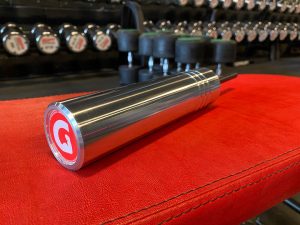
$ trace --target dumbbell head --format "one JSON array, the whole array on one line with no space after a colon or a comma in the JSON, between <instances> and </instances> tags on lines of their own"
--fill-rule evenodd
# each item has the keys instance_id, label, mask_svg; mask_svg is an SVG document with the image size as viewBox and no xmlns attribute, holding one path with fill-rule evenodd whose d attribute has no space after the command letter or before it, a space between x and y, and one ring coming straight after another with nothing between
<instances>
[{"instance_id":1,"label":"dumbbell head","mask_svg":"<svg viewBox=\"0 0 300 225\"><path fill-rule=\"evenodd\" d=\"M147 69L141 69L140 71L139 69L138 77L138 81L141 82L147 81L153 79L153 72L152 72Z\"/></svg>"},{"instance_id":2,"label":"dumbbell head","mask_svg":"<svg viewBox=\"0 0 300 225\"><path fill-rule=\"evenodd\" d=\"M153 56L159 58L173 58L175 54L175 47L176 35L168 33L160 33L154 37L153 42Z\"/></svg>"},{"instance_id":3,"label":"dumbbell head","mask_svg":"<svg viewBox=\"0 0 300 225\"><path fill-rule=\"evenodd\" d=\"M213 40L211 40L210 45L211 43L212 56L211 61L215 63L231 63L235 61L236 57L236 42L231 40L227 40L215 39Z\"/></svg>"},{"instance_id":4,"label":"dumbbell head","mask_svg":"<svg viewBox=\"0 0 300 225\"><path fill-rule=\"evenodd\" d=\"M152 32L148 32L150 33L145 33L141 35L140 34L139 41L139 55L146 56L152 56L153 54L153 40L155 36L157 36L158 33Z\"/></svg>"},{"instance_id":5,"label":"dumbbell head","mask_svg":"<svg viewBox=\"0 0 300 225\"><path fill-rule=\"evenodd\" d=\"M188 64L192 64L200 62L203 62L206 47L208 42L203 38L197 37L190 37L186 38L179 38L176 40L175 55L175 61L181 63Z\"/></svg>"},{"instance_id":6,"label":"dumbbell head","mask_svg":"<svg viewBox=\"0 0 300 225\"><path fill-rule=\"evenodd\" d=\"M132 66L130 67L126 65L122 65L119 67L119 71L120 83L122 85L126 85L130 84L135 83L138 81L138 70L141 68L137 66Z\"/></svg>"},{"instance_id":7,"label":"dumbbell head","mask_svg":"<svg viewBox=\"0 0 300 225\"><path fill-rule=\"evenodd\" d=\"M118 46L119 51L124 52L138 51L138 45L139 31L134 29L122 29L117 32Z\"/></svg>"}]
</instances>

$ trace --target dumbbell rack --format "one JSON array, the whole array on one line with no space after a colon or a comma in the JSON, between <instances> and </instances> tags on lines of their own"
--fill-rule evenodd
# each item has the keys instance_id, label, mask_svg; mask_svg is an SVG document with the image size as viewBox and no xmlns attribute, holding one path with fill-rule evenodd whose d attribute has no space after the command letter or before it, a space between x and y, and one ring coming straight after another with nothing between
<instances>
[{"instance_id":1,"label":"dumbbell rack","mask_svg":"<svg viewBox=\"0 0 300 225\"><path fill-rule=\"evenodd\" d=\"M245 9L239 10L218 8L213 10L207 6L203 7L199 7L170 5L148 4L143 4L139 7L132 7L138 4L128 5L132 1L127 1L125 8L125 3L120 1L95 1L91 2L87 1L50 0L48 1L0 1L0 25L10 22L14 22L23 28L25 34L29 35L33 25L40 22L50 25L57 31L58 27L63 23L68 22L77 26L81 29L87 23L94 23L103 27L111 23L121 24L123 28L136 28L142 31L144 20L151 20L155 23L162 19L169 20L173 23L184 21L190 22L195 21L211 22L238 21L242 22L253 21L266 21L281 22L300 23L300 14L295 14L265 11L249 11ZM1 46L0 51L0 80L7 79L12 79L20 77L44 76L65 74L89 71L98 71L105 68L116 69L124 60L115 47L108 51L104 52L95 51L90 48L79 54L72 54L63 47L55 55L44 55L38 52L35 46L31 45L28 53L22 56L10 56ZM238 59L248 59L254 61L262 49L263 57L273 60L278 59L282 49L298 47L299 41L290 42L277 40L273 42L268 41L263 43L256 42L252 43L243 42L238 44Z\"/></svg>"}]
</instances>

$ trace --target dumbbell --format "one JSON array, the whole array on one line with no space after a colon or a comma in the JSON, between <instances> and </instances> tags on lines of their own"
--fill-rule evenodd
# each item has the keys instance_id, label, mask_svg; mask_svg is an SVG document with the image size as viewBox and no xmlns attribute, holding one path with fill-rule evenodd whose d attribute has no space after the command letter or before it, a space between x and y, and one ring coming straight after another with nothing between
<instances>
[{"instance_id":1,"label":"dumbbell","mask_svg":"<svg viewBox=\"0 0 300 225\"><path fill-rule=\"evenodd\" d=\"M285 41L288 36L288 26L287 28L286 24L278 23L278 26L277 24L279 31L279 40L281 41Z\"/></svg>"},{"instance_id":2,"label":"dumbbell","mask_svg":"<svg viewBox=\"0 0 300 225\"><path fill-rule=\"evenodd\" d=\"M225 23L220 24L218 30L219 35L222 39L227 40L231 40L233 35L233 34L228 22L223 22Z\"/></svg>"},{"instance_id":3,"label":"dumbbell","mask_svg":"<svg viewBox=\"0 0 300 225\"><path fill-rule=\"evenodd\" d=\"M269 11L273 12L276 11L277 7L277 1L275 0L267 0L267 6L269 10Z\"/></svg>"},{"instance_id":4,"label":"dumbbell","mask_svg":"<svg viewBox=\"0 0 300 225\"><path fill-rule=\"evenodd\" d=\"M174 33L180 35L178 36L183 35L190 33L189 32L189 23L188 25L187 21L181 21L176 24L175 25L173 29L173 31Z\"/></svg>"},{"instance_id":5,"label":"dumbbell","mask_svg":"<svg viewBox=\"0 0 300 225\"><path fill-rule=\"evenodd\" d=\"M246 5L247 10L251 10L250 11L255 9L256 7L256 0L245 0L247 7Z\"/></svg>"},{"instance_id":6,"label":"dumbbell","mask_svg":"<svg viewBox=\"0 0 300 225\"><path fill-rule=\"evenodd\" d=\"M30 45L30 43L28 37L23 33L22 28L13 23L8 23L1 27L0 31L2 43L4 47L4 48L8 53L12 55L19 56L23 55L28 52Z\"/></svg>"},{"instance_id":7,"label":"dumbbell","mask_svg":"<svg viewBox=\"0 0 300 225\"><path fill-rule=\"evenodd\" d=\"M294 23L295 24L290 24L288 28L289 28L289 37L290 41L294 41L297 40L298 36L299 29L298 28L298 24Z\"/></svg>"},{"instance_id":8,"label":"dumbbell","mask_svg":"<svg viewBox=\"0 0 300 225\"><path fill-rule=\"evenodd\" d=\"M143 24L145 32L152 32L156 30L154 29L156 29L154 24L152 20L147 20L143 22Z\"/></svg>"},{"instance_id":9,"label":"dumbbell","mask_svg":"<svg viewBox=\"0 0 300 225\"><path fill-rule=\"evenodd\" d=\"M266 24L262 23L263 22L258 22L255 26L255 28L258 32L258 40L259 42L263 42L267 40L268 38L269 33L268 32L268 26L270 25Z\"/></svg>"},{"instance_id":10,"label":"dumbbell","mask_svg":"<svg viewBox=\"0 0 300 225\"><path fill-rule=\"evenodd\" d=\"M100 28L98 25L92 24L86 24L84 27L84 33L88 38L94 48L99 51L106 51L111 48L112 42L112 41L109 35L105 34Z\"/></svg>"},{"instance_id":11,"label":"dumbbell","mask_svg":"<svg viewBox=\"0 0 300 225\"><path fill-rule=\"evenodd\" d=\"M257 10L262 11L266 9L267 8L267 4L266 0L248 0L247 3L247 9L250 10Z\"/></svg>"},{"instance_id":12,"label":"dumbbell","mask_svg":"<svg viewBox=\"0 0 300 225\"><path fill-rule=\"evenodd\" d=\"M233 0L210 0L209 6L211 7L209 8L215 9L220 7L226 9L227 9L233 6L234 4L233 5Z\"/></svg>"},{"instance_id":13,"label":"dumbbell","mask_svg":"<svg viewBox=\"0 0 300 225\"><path fill-rule=\"evenodd\" d=\"M206 3L209 1L205 0L190 0L191 3L189 4L194 6L197 7L202 7L208 4Z\"/></svg>"},{"instance_id":14,"label":"dumbbell","mask_svg":"<svg viewBox=\"0 0 300 225\"><path fill-rule=\"evenodd\" d=\"M231 40L214 39L210 41L210 48L211 52L209 53L210 55L210 62L217 64L216 73L220 77L222 73L222 64L228 63L232 63L235 61L236 57L236 42Z\"/></svg>"},{"instance_id":15,"label":"dumbbell","mask_svg":"<svg viewBox=\"0 0 300 225\"><path fill-rule=\"evenodd\" d=\"M60 46L60 41L56 33L55 34L51 27L41 23L38 23L40 24L36 24L32 29L31 32L33 36L37 47L39 51L45 54L53 54L57 52L59 50Z\"/></svg>"},{"instance_id":16,"label":"dumbbell","mask_svg":"<svg viewBox=\"0 0 300 225\"><path fill-rule=\"evenodd\" d=\"M239 22L237 22L233 24L232 27L233 38L237 43L241 43L245 38L246 34L244 29L241 23Z\"/></svg>"},{"instance_id":17,"label":"dumbbell","mask_svg":"<svg viewBox=\"0 0 300 225\"><path fill-rule=\"evenodd\" d=\"M293 13L295 12L297 6L297 2L294 0L290 1L289 1L287 5L287 11L292 14Z\"/></svg>"},{"instance_id":18,"label":"dumbbell","mask_svg":"<svg viewBox=\"0 0 300 225\"><path fill-rule=\"evenodd\" d=\"M300 1L298 0L297 3L295 11L296 14L300 14Z\"/></svg>"},{"instance_id":19,"label":"dumbbell","mask_svg":"<svg viewBox=\"0 0 300 225\"><path fill-rule=\"evenodd\" d=\"M234 4L234 8L238 10L242 10L241 9L245 8L246 4L245 0L233 0Z\"/></svg>"},{"instance_id":20,"label":"dumbbell","mask_svg":"<svg viewBox=\"0 0 300 225\"><path fill-rule=\"evenodd\" d=\"M209 3L210 8L214 9L218 8L221 4L221 1L219 0L210 0Z\"/></svg>"},{"instance_id":21,"label":"dumbbell","mask_svg":"<svg viewBox=\"0 0 300 225\"><path fill-rule=\"evenodd\" d=\"M284 0L278 0L277 3L277 5L278 11L282 13L286 11L287 9L287 2Z\"/></svg>"},{"instance_id":22,"label":"dumbbell","mask_svg":"<svg viewBox=\"0 0 300 225\"><path fill-rule=\"evenodd\" d=\"M66 23L59 27L59 33L64 43L71 52L76 53L80 53L84 51L87 47L87 40L85 36L80 32L76 26Z\"/></svg>"},{"instance_id":23,"label":"dumbbell","mask_svg":"<svg viewBox=\"0 0 300 225\"><path fill-rule=\"evenodd\" d=\"M139 67L133 65L133 52L136 52L138 49L139 31L134 29L119 29L117 33L118 50L121 52L127 53L127 57L128 65L122 65L119 67L119 71L120 81L121 85L125 85L137 82L138 75L138 71Z\"/></svg>"},{"instance_id":24,"label":"dumbbell","mask_svg":"<svg viewBox=\"0 0 300 225\"><path fill-rule=\"evenodd\" d=\"M160 1L160 3L168 5L172 5L185 6L189 3L189 0L163 0L165 1Z\"/></svg>"},{"instance_id":25,"label":"dumbbell","mask_svg":"<svg viewBox=\"0 0 300 225\"><path fill-rule=\"evenodd\" d=\"M258 6L258 10L260 11L264 11L267 7L267 5L266 0L257 0L256 3Z\"/></svg>"},{"instance_id":26,"label":"dumbbell","mask_svg":"<svg viewBox=\"0 0 300 225\"><path fill-rule=\"evenodd\" d=\"M204 32L205 36L207 36L214 39L218 38L218 33L217 29L216 24L215 22L210 22L212 23L207 23L204 27Z\"/></svg>"},{"instance_id":27,"label":"dumbbell","mask_svg":"<svg viewBox=\"0 0 300 225\"><path fill-rule=\"evenodd\" d=\"M156 35L159 33L149 32L141 35L140 34L139 41L139 55L144 56L148 58L148 69L143 69L139 70L138 79L139 82L147 81L152 79L153 77L154 58L153 57L153 40Z\"/></svg>"},{"instance_id":28,"label":"dumbbell","mask_svg":"<svg viewBox=\"0 0 300 225\"><path fill-rule=\"evenodd\" d=\"M191 65L195 65L195 69L200 69L201 64L204 60L204 56L207 48L208 42L205 38L197 37L182 37L184 38L179 38L176 40L175 49L175 60L177 63L177 72L181 72L182 70L182 64L185 64L185 71L187 72L191 69Z\"/></svg>"},{"instance_id":29,"label":"dumbbell","mask_svg":"<svg viewBox=\"0 0 300 225\"><path fill-rule=\"evenodd\" d=\"M121 26L118 24L110 23L112 24L108 24L104 29L104 33L110 37L111 41L111 48L115 48L117 45L117 33L120 28L121 30Z\"/></svg>"},{"instance_id":30,"label":"dumbbell","mask_svg":"<svg viewBox=\"0 0 300 225\"><path fill-rule=\"evenodd\" d=\"M275 42L273 41L277 40L278 36L279 36L279 32L278 28L275 24L271 23L269 27L269 39L271 42Z\"/></svg>"},{"instance_id":31,"label":"dumbbell","mask_svg":"<svg viewBox=\"0 0 300 225\"><path fill-rule=\"evenodd\" d=\"M256 29L255 25L250 22L249 22L245 24L244 27L246 33L247 39L247 41L251 43L255 41L257 39L258 33L256 30Z\"/></svg>"},{"instance_id":32,"label":"dumbbell","mask_svg":"<svg viewBox=\"0 0 300 225\"><path fill-rule=\"evenodd\" d=\"M173 31L173 27L172 23L168 20L161 20L157 22L156 26L156 30L158 31L169 32Z\"/></svg>"},{"instance_id":33,"label":"dumbbell","mask_svg":"<svg viewBox=\"0 0 300 225\"><path fill-rule=\"evenodd\" d=\"M190 24L189 28L189 32L191 36L202 36L203 34L203 32L202 21L197 21L199 22L194 22Z\"/></svg>"},{"instance_id":34,"label":"dumbbell","mask_svg":"<svg viewBox=\"0 0 300 225\"><path fill-rule=\"evenodd\" d=\"M158 58L161 60L163 73L164 76L168 75L169 69L169 59L170 59L174 58L175 54L175 42L177 37L175 34L169 33L160 33L154 37L153 42L153 54L154 58Z\"/></svg>"}]
</instances>

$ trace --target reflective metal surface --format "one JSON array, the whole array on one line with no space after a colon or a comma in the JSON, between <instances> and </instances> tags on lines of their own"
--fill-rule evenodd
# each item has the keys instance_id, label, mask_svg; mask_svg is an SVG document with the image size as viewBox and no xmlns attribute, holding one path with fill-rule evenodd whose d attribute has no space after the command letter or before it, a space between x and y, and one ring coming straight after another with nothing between
<instances>
[{"instance_id":1,"label":"reflective metal surface","mask_svg":"<svg viewBox=\"0 0 300 225\"><path fill-rule=\"evenodd\" d=\"M197 71L183 72L176 76L163 77L149 82L135 84L103 92L83 96L59 102L51 103L45 113L45 130L47 139L50 147L57 160L65 167L72 170L77 170L95 159L99 158L133 140L182 116L194 111L199 110L215 100L219 94L220 81L218 76L211 70L203 68ZM67 121L70 125L71 132L67 126L64 131L62 126L61 130L53 131L51 119L53 114L59 112ZM52 132L57 132L56 138L61 138L59 146L71 147L76 150L76 157L71 160L66 156L68 152L63 152L58 149L57 140L53 138ZM71 140L73 135L76 140Z\"/></svg>"}]
</instances>

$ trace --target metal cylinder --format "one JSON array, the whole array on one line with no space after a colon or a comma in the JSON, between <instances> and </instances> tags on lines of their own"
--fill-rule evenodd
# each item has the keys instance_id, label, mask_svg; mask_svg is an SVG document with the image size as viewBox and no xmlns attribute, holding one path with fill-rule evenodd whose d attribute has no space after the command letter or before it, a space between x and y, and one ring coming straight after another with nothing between
<instances>
[{"instance_id":1,"label":"metal cylinder","mask_svg":"<svg viewBox=\"0 0 300 225\"><path fill-rule=\"evenodd\" d=\"M175 76L163 77L149 82L139 83L111 90L104 92L100 92L50 104L45 113L44 124L47 141L56 159L66 168L72 170L77 170L91 162L148 133L153 130L189 113L200 109L212 102L218 97L219 93L220 81L218 76L211 70L204 68L196 71L183 72Z\"/></svg>"}]
</instances>

